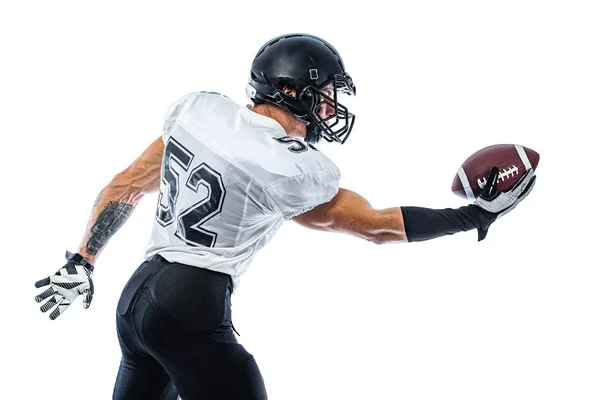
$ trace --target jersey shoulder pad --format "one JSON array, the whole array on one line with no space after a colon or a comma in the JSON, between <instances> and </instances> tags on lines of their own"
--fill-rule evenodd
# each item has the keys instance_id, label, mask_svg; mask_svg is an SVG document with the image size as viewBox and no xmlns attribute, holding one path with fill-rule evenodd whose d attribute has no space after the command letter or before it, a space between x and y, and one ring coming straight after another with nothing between
<instances>
[{"instance_id":1,"label":"jersey shoulder pad","mask_svg":"<svg viewBox=\"0 0 600 400\"><path fill-rule=\"evenodd\" d=\"M273 147L275 152L274 159L280 168L276 171L281 173L282 177L325 172L333 173L339 175L339 171L332 161L314 147L306 143L303 139L282 135L270 136L271 147Z\"/></svg>"},{"instance_id":2,"label":"jersey shoulder pad","mask_svg":"<svg viewBox=\"0 0 600 400\"><path fill-rule=\"evenodd\" d=\"M197 110L199 108L211 108L217 104L224 102L232 102L228 97L217 92L207 91L201 91L199 92L192 92L181 97L175 102L170 105L164 115L163 134L163 141L166 143L170 134L172 129L180 116L183 115L193 107Z\"/></svg>"}]
</instances>

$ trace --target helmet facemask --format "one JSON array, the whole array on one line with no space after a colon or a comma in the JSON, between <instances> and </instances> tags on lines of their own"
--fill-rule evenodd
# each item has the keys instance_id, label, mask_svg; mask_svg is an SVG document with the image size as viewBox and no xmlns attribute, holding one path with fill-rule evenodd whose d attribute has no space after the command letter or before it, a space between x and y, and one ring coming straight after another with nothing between
<instances>
[{"instance_id":1,"label":"helmet facemask","mask_svg":"<svg viewBox=\"0 0 600 400\"><path fill-rule=\"evenodd\" d=\"M301 116L297 115L298 119L307 124L307 132L306 141L309 143L316 143L322 138L329 142L336 142L343 144L347 139L353 127L355 115L349 112L348 108L338 101L338 97L340 93L350 95L354 95L354 89L351 79L347 74L345 75L335 74L333 80L329 82L319 89L311 85L304 88L297 97L300 103L307 113Z\"/></svg>"}]
</instances>

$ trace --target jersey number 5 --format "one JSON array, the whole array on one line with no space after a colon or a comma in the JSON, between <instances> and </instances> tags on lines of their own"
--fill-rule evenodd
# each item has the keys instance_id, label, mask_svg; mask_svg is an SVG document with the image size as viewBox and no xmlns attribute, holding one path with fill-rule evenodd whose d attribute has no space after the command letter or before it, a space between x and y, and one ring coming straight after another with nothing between
<instances>
[{"instance_id":1,"label":"jersey number 5","mask_svg":"<svg viewBox=\"0 0 600 400\"><path fill-rule=\"evenodd\" d=\"M175 235L190 245L214 247L217 237L217 233L207 230L200 226L221 212L226 192L221 175L207 164L203 163L192 170L185 186L196 194L201 185L206 189L207 195L202 199L180 213L177 217L177 229ZM180 192L179 183L179 174L175 168L170 168L174 162L187 172L192 162L194 155L175 139L170 138L165 147L165 153L163 157L163 176L156 216L158 223L166 227L175 221L175 206ZM168 198L167 206L163 206L163 199L166 194Z\"/></svg>"}]
</instances>

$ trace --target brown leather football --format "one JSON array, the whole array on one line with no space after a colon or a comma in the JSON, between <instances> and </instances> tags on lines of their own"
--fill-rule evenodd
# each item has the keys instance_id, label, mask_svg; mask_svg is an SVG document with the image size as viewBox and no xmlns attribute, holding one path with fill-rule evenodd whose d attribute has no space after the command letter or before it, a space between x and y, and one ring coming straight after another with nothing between
<instances>
[{"instance_id":1,"label":"brown leather football","mask_svg":"<svg viewBox=\"0 0 600 400\"><path fill-rule=\"evenodd\" d=\"M478 151L472 155L462 164L455 177L452 184L452 191L458 196L469 200L473 200L478 197L487 182L487 178L492 167L497 166L500 173L498 178L497 189L501 192L509 191L529 169L535 170L538 165L540 156L537 152L529 148L515 144L499 144L486 147Z\"/></svg>"}]
</instances>

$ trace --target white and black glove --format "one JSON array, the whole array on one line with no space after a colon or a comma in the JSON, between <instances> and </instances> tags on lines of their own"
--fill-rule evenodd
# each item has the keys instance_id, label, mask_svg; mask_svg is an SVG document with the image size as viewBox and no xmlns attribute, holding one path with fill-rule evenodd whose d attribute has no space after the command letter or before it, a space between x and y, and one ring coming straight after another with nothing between
<instances>
[{"instance_id":1,"label":"white and black glove","mask_svg":"<svg viewBox=\"0 0 600 400\"><path fill-rule=\"evenodd\" d=\"M506 214L515 208L531 191L535 184L536 177L532 168L525 174L509 192L499 192L496 187L499 174L499 168L493 167L490 172L486 185L480 195L473 204L488 212L493 214L493 218L488 225L477 229L479 240L483 240L487 234L487 230L491 224L498 218Z\"/></svg>"},{"instance_id":2,"label":"white and black glove","mask_svg":"<svg viewBox=\"0 0 600 400\"><path fill-rule=\"evenodd\" d=\"M93 265L83 258L79 253L73 254L67 251L65 256L68 262L52 276L42 279L35 283L35 287L39 288L50 285L47 290L35 297L36 302L41 302L46 299L50 299L39 309L44 313L56 306L49 316L51 320L55 319L65 311L75 298L84 294L83 303L85 310L90 306L94 292L94 288L92 280Z\"/></svg>"}]
</instances>

